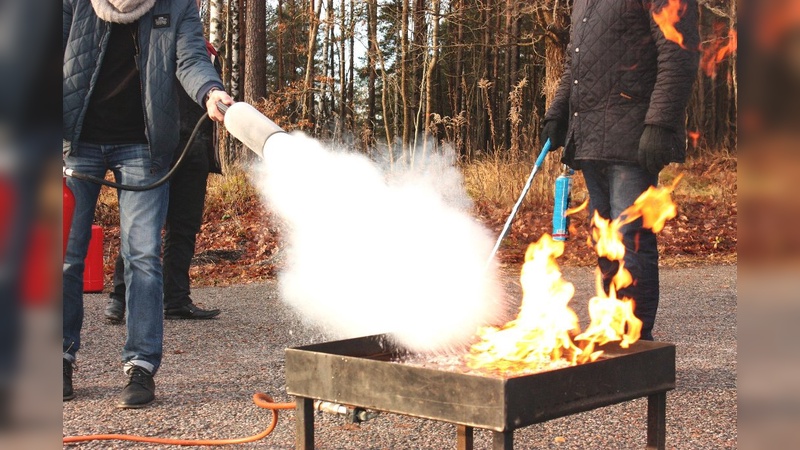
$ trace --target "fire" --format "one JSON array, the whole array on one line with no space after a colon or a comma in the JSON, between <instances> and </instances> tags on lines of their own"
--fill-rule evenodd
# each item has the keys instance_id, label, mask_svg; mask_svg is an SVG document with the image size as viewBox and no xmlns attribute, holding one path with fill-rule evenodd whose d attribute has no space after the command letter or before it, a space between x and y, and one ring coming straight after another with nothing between
<instances>
[{"instance_id":1,"label":"fire","mask_svg":"<svg viewBox=\"0 0 800 450\"><path fill-rule=\"evenodd\" d=\"M737 48L737 34L736 30L730 29L726 37L716 36L704 50L701 60L700 65L705 74L711 78L715 78L717 74L717 66L725 59L736 52Z\"/></svg>"},{"instance_id":2,"label":"fire","mask_svg":"<svg viewBox=\"0 0 800 450\"><path fill-rule=\"evenodd\" d=\"M655 233L659 233L664 227L666 220L673 218L677 215L677 207L671 199L671 194L679 182L682 178L682 173L675 178L670 186L658 188L652 186L635 201L634 204L623 212L619 217L628 217L631 222L639 217L643 217L643 227L651 229Z\"/></svg>"},{"instance_id":3,"label":"fire","mask_svg":"<svg viewBox=\"0 0 800 450\"><path fill-rule=\"evenodd\" d=\"M560 358L567 351L580 351L572 341L569 333L579 331L577 315L566 305L574 294L574 286L562 278L556 259L563 254L564 241L553 241L549 234L545 234L539 241L531 244L527 249L520 277L523 290L523 298L518 317L501 327L486 327L477 331L482 340L471 347L467 363L469 367L501 372L518 372L530 367L543 367Z\"/></svg>"},{"instance_id":4,"label":"fire","mask_svg":"<svg viewBox=\"0 0 800 450\"><path fill-rule=\"evenodd\" d=\"M602 350L595 350L596 346L616 341L624 349L639 339L642 323L634 314L635 301L628 298L617 299L617 292L635 282L623 262L625 250L620 229L624 225L641 218L644 226L657 233L663 229L666 220L675 217L677 210L671 199L671 193L681 178L680 174L671 185L659 188L652 187L645 192L613 222L597 215L593 216L591 241L597 254L619 262L619 268L612 280L608 295L604 291L601 271L596 271L597 294L588 303L590 322L585 331L581 332L576 314L568 305L574 294L574 286L562 278L556 259L563 254L565 242L555 241L547 233L528 247L520 277L523 293L520 309L516 318L500 327L483 327L476 332L480 340L474 344L466 356L466 364L472 369L493 372L505 375L544 370L563 365L575 365L595 361L603 354ZM584 204L569 211L573 213L587 207Z\"/></svg>"},{"instance_id":5,"label":"fire","mask_svg":"<svg viewBox=\"0 0 800 450\"><path fill-rule=\"evenodd\" d=\"M653 11L652 14L654 20L659 27L666 38L671 41L676 43L680 46L685 49L683 36L675 27L685 12L687 6L680 0L669 0L667 4L662 7L659 11Z\"/></svg>"}]
</instances>

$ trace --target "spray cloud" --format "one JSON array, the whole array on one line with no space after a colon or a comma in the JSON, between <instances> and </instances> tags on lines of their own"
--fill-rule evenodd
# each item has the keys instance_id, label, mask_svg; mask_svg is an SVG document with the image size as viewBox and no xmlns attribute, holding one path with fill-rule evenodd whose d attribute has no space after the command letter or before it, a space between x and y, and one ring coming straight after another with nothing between
<instances>
[{"instance_id":1,"label":"spray cloud","mask_svg":"<svg viewBox=\"0 0 800 450\"><path fill-rule=\"evenodd\" d=\"M439 351L459 347L472 337L478 326L492 321L501 309L492 274L486 271L486 259L494 242L488 231L467 213L471 203L464 190L460 172L440 154L416 164L417 170L385 172L363 155L326 149L317 141L298 133L274 135L264 149L263 160L255 169L252 177L264 200L289 228L286 266L280 276L282 297L303 315L342 338L389 332L401 344L414 351Z\"/></svg>"}]
</instances>

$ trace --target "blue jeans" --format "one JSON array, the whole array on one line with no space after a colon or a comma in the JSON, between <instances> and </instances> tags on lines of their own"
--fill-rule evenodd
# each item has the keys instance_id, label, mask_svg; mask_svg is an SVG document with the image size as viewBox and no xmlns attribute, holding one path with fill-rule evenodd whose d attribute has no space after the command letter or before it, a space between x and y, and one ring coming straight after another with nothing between
<instances>
[{"instance_id":1,"label":"blue jeans","mask_svg":"<svg viewBox=\"0 0 800 450\"><path fill-rule=\"evenodd\" d=\"M127 323L127 338L122 355L123 362L142 366L155 374L162 360L163 328L163 295L161 253L161 235L167 211L169 185L166 183L154 189L138 192L122 190L118 192L120 216L120 252L123 256L125 268ZM75 208L63 270L63 349L65 358L74 361L75 355L80 348L80 335L83 319L83 281L84 263L91 235L91 227L101 185L68 177L67 182L75 197ZM149 153L149 146L144 144L102 145L78 143L77 156L65 157L65 165L77 172L103 178L107 170L111 170L117 182L132 185L144 185L152 183L166 174L168 167L156 169L152 165Z\"/></svg>"},{"instance_id":2,"label":"blue jeans","mask_svg":"<svg viewBox=\"0 0 800 450\"><path fill-rule=\"evenodd\" d=\"M659 279L657 237L651 230L643 228L641 218L621 228L626 252L624 257L625 267L631 274L634 280L632 285L619 291L618 296L632 298L635 302L635 314L643 323L641 338L645 340L653 340L652 333L659 301ZM658 183L658 176L652 174L638 166L614 164L600 161L581 161L581 167L589 195L589 218L594 217L595 210L602 218L615 219L645 191ZM597 260L603 276L604 285L607 294L611 279L618 270L619 263L602 257Z\"/></svg>"}]
</instances>

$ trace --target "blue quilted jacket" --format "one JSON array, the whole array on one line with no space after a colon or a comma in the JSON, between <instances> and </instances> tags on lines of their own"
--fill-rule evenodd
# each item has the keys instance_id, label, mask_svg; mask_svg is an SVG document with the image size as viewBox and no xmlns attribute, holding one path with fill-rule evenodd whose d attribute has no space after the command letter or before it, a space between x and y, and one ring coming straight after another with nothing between
<instances>
[{"instance_id":1,"label":"blue quilted jacket","mask_svg":"<svg viewBox=\"0 0 800 450\"><path fill-rule=\"evenodd\" d=\"M157 0L153 8L139 19L138 41L141 54L138 60L143 97L146 131L151 157L156 168L170 166L179 140L179 114L178 89L182 88L203 107L206 94L213 87L223 88L223 84L209 59L195 0ZM73 144L79 139L83 121L108 43L111 25L97 17L89 0L63 0L63 127L64 153L71 154L79 150Z\"/></svg>"},{"instance_id":2,"label":"blue quilted jacket","mask_svg":"<svg viewBox=\"0 0 800 450\"><path fill-rule=\"evenodd\" d=\"M554 98L545 115L545 120L557 119L569 124L563 162L579 169L581 160L598 160L636 164L639 140L646 124L662 126L676 132L677 150L671 159L677 163L685 160L686 138L686 109L697 73L699 54L698 6L696 0L680 0L685 9L676 27L683 36L685 48L667 39L652 17L652 11L659 11L667 4L668 0L574 0L565 69Z\"/></svg>"}]
</instances>

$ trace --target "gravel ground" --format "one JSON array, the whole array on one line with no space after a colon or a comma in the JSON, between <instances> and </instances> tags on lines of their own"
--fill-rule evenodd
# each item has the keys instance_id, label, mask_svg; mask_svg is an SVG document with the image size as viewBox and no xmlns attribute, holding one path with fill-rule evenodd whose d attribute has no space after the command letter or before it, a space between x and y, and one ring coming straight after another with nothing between
<instances>
[{"instance_id":1,"label":"gravel ground","mask_svg":"<svg viewBox=\"0 0 800 450\"><path fill-rule=\"evenodd\" d=\"M106 295L87 295L82 348L74 378L77 398L63 404L63 436L115 433L189 439L239 438L259 433L269 425L270 413L253 405L252 395L264 391L280 402L294 401L285 391L284 348L330 340L310 326L279 300L276 282L216 288L197 288L193 294L196 304L224 310L216 321L165 321L164 362L156 378L157 402L143 410L118 410L113 405L125 381L119 358L124 339L124 326L107 324L102 316ZM691 268L663 268L662 273L662 299L654 336L659 340L677 344L677 388L667 395L667 448L716 449L737 448L737 266L703 266ZM602 449L643 448L646 441L646 399L639 399L515 430L514 447L522 449ZM322 449L443 449L456 447L456 427L451 424L386 413L360 425L347 424L344 418L323 414L315 417L315 447ZM294 416L291 410L281 412L276 430L260 442L239 445L241 448L294 449ZM564 268L565 278L575 284L578 292L570 305L585 319L586 303L594 291L593 272L587 268ZM152 445L119 441L95 441L80 444L80 448L148 448ZM475 449L491 449L491 432L475 430Z\"/></svg>"}]
</instances>

